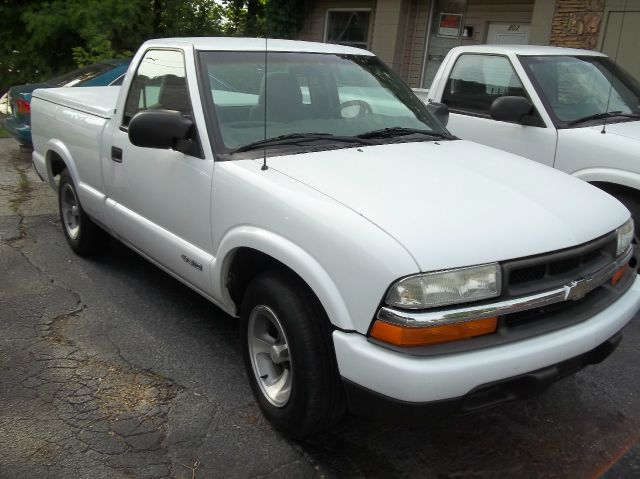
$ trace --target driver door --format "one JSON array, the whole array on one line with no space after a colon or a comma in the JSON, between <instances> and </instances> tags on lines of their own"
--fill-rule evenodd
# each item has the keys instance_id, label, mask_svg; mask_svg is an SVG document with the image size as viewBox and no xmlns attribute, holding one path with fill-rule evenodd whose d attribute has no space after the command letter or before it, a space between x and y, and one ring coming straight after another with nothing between
<instances>
[{"instance_id":1,"label":"driver door","mask_svg":"<svg viewBox=\"0 0 640 479\"><path fill-rule=\"evenodd\" d=\"M490 116L490 107L494 100L502 96L520 96L530 99L523 84L513 67L508 57L502 55L466 53L461 55L456 59L442 92L441 102L449 105L450 115L447 127L451 132L461 138L490 146L528 158L550 166L554 165L557 137L556 129L545 124L537 110L533 116L539 121L535 126L493 120Z\"/></svg>"},{"instance_id":2,"label":"driver door","mask_svg":"<svg viewBox=\"0 0 640 479\"><path fill-rule=\"evenodd\" d=\"M152 109L175 110L193 119L183 50L151 49L144 53L131 84L120 123L116 124L112 133L111 158L103 158L103 172L107 196L107 213L113 229L120 239L183 280L205 292L211 292L210 269L213 258L211 254L211 191L213 160L185 154L174 150L137 147L130 142L128 135L128 123L137 112ZM198 134L194 129L192 136L197 142Z\"/></svg>"}]
</instances>

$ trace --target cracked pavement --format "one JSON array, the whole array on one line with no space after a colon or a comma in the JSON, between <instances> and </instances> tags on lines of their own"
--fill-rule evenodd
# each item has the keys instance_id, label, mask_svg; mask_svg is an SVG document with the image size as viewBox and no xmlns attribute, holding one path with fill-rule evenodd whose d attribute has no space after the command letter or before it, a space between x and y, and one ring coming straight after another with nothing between
<instances>
[{"instance_id":1,"label":"cracked pavement","mask_svg":"<svg viewBox=\"0 0 640 479\"><path fill-rule=\"evenodd\" d=\"M28 153L21 153L12 139L0 140L0 478L26 477L59 478L364 477L491 478L496 476L562 478L623 477L639 468L640 382L636 367L640 357L640 325L637 316L627 328L620 348L605 362L558 383L544 396L472 416L435 418L421 425L378 424L349 416L331 432L297 442L284 440L265 421L251 396L240 357L235 320L116 241L112 241L105 255L89 260L74 256L61 234L54 192L34 174Z\"/></svg>"}]
</instances>

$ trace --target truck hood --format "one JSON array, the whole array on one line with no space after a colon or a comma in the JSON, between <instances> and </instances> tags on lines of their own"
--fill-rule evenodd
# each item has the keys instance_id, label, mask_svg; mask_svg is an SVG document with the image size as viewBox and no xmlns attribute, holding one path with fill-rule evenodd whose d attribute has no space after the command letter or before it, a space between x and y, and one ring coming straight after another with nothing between
<instances>
[{"instance_id":1,"label":"truck hood","mask_svg":"<svg viewBox=\"0 0 640 479\"><path fill-rule=\"evenodd\" d=\"M618 123L611 123L606 125L606 134L602 134L602 124L581 128L570 128L558 130L558 136L555 163L556 168L588 181L606 181L625 184L627 178L635 178L640 168L640 121L626 121Z\"/></svg>"},{"instance_id":2,"label":"truck hood","mask_svg":"<svg viewBox=\"0 0 640 479\"><path fill-rule=\"evenodd\" d=\"M606 124L606 134L616 135L634 140L640 140L640 121L627 121L618 123ZM599 134L601 134L602 126L595 127L590 128Z\"/></svg>"},{"instance_id":3,"label":"truck hood","mask_svg":"<svg viewBox=\"0 0 640 479\"><path fill-rule=\"evenodd\" d=\"M629 213L617 200L594 187L556 170L499 150L465 141L444 141L393 144L308 153L268 158L268 166L334 199L378 226L403 245L423 272L523 257L578 245L614 230L628 219ZM367 239L362 237L362 247L367 248Z\"/></svg>"}]
</instances>

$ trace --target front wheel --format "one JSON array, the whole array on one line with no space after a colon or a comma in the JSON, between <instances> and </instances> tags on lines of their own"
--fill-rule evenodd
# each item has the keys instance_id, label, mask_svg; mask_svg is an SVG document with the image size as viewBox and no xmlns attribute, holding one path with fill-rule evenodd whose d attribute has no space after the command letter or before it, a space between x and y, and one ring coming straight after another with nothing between
<instances>
[{"instance_id":1,"label":"front wheel","mask_svg":"<svg viewBox=\"0 0 640 479\"><path fill-rule=\"evenodd\" d=\"M69 245L74 252L80 256L89 256L98 252L102 249L108 237L107 233L96 225L86 213L83 209L80 203L75 185L67 169L64 169L60 175L58 190L58 201L60 218L64 235Z\"/></svg>"},{"instance_id":2,"label":"front wheel","mask_svg":"<svg viewBox=\"0 0 640 479\"><path fill-rule=\"evenodd\" d=\"M268 272L254 279L248 288L243 300L241 315L241 346L246 369L254 395L264 415L281 432L290 437L300 437L328 429L340 419L345 411L344 395L335 360L328 320L316 298L298 278L283 272Z\"/></svg>"}]
</instances>

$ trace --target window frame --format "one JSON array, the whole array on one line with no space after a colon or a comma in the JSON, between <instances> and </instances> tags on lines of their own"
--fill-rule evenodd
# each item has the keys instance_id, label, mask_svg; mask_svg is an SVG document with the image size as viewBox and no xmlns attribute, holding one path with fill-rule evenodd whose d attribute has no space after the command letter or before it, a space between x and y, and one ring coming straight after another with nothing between
<instances>
[{"instance_id":1,"label":"window frame","mask_svg":"<svg viewBox=\"0 0 640 479\"><path fill-rule=\"evenodd\" d=\"M120 117L120 124L119 128L121 131L128 132L128 124L123 123L126 113L126 109L130 95L143 60L150 51L173 51L181 54L185 77L185 82L192 118L193 116L193 103L191 99L189 83L187 76L187 72L185 54L184 50L179 48L165 47L150 47L145 50L140 59L133 74L128 86L128 89L124 103L122 107L122 114ZM138 110L137 113L144 110Z\"/></svg>"},{"instance_id":2,"label":"window frame","mask_svg":"<svg viewBox=\"0 0 640 479\"><path fill-rule=\"evenodd\" d=\"M337 8L327 8L325 12L325 16L323 38L323 43L328 43L328 31L330 12L369 12L369 23L367 27L366 50L370 49L371 26L372 14L372 8L362 7L356 8L341 7ZM355 46L349 45L343 45L355 48L361 48ZM331 44L337 44L336 42Z\"/></svg>"},{"instance_id":3,"label":"window frame","mask_svg":"<svg viewBox=\"0 0 640 479\"><path fill-rule=\"evenodd\" d=\"M464 52L457 56L443 83L443 88L441 98L441 102L448 83L455 68L462 57L474 56L491 57L501 57L507 60L508 64L510 65L515 76L522 86L525 96L532 104L534 108L533 116L537 118L538 124L536 125L526 125L536 127L545 128L547 127L528 91L525 84L514 65L509 56L504 54L496 53L468 52ZM451 113L492 120L490 114L487 114L453 108L448 105Z\"/></svg>"}]
</instances>

